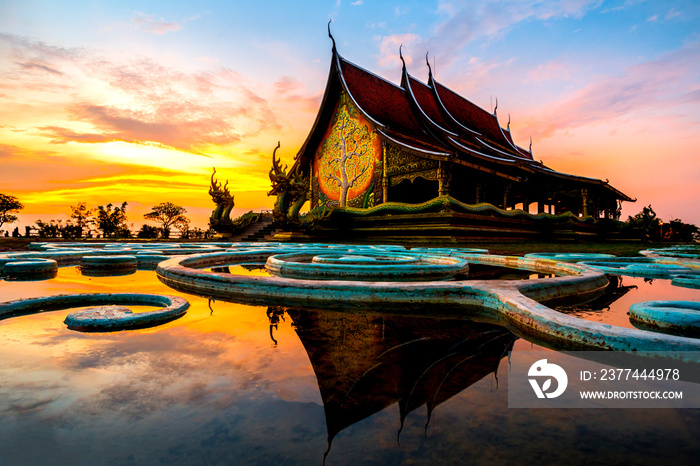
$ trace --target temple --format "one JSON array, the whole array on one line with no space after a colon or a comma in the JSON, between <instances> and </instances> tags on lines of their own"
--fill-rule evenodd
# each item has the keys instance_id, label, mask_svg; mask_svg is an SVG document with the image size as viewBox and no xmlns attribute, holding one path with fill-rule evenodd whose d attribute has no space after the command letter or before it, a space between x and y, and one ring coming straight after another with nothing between
<instances>
[{"instance_id":1,"label":"temple","mask_svg":"<svg viewBox=\"0 0 700 466\"><path fill-rule=\"evenodd\" d=\"M331 67L323 99L313 127L289 170L282 168L274 153L270 176L272 183L270 194L277 196L274 213L276 223L282 231L277 238L381 240L453 241L495 239L522 239L603 238L614 233L615 220L619 220L622 201L635 201L605 181L557 172L534 159L531 146L527 149L517 145L511 135L509 122L505 129L498 123L497 106L491 114L436 81L426 56L428 78L425 84L407 73L404 59L400 87L348 61L339 55L333 40ZM310 210L305 214L299 214L306 203Z\"/></svg>"}]
</instances>

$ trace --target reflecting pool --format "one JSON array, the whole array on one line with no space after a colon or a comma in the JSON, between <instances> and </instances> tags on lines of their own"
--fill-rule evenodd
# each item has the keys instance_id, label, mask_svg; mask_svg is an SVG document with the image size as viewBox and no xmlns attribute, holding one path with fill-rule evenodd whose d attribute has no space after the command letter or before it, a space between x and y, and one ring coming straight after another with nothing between
<instances>
[{"instance_id":1,"label":"reflecting pool","mask_svg":"<svg viewBox=\"0 0 700 466\"><path fill-rule=\"evenodd\" d=\"M159 282L153 271L140 270L128 276L83 276L77 267L60 267L56 277L45 281L0 281L1 300L85 292L122 292L172 294L185 297L191 305L185 317L154 328L110 333L82 333L68 330L62 321L73 309L7 318L0 321L0 464L324 464L490 464L555 463L694 464L700 452L700 410L648 409L508 409L508 351L542 350L552 363L568 357L519 338L500 326L466 320L455 314L440 319L381 312L377 309L317 311L297 302L294 306L260 307L208 299L177 292ZM629 327L626 311L631 303L653 299L699 299L700 290L671 287L669 281L623 277L612 284L606 295L585 306L562 306L560 310L603 322Z\"/></svg>"}]
</instances>

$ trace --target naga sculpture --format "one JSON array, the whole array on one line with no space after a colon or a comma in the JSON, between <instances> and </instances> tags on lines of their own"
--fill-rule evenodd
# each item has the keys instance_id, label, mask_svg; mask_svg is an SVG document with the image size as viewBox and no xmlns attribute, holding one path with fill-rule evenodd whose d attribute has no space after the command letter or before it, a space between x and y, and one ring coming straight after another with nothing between
<instances>
[{"instance_id":1,"label":"naga sculpture","mask_svg":"<svg viewBox=\"0 0 700 466\"><path fill-rule=\"evenodd\" d=\"M217 182L214 178L216 171L215 166L211 178L211 185L209 189L209 193L216 206L210 217L210 224L212 228L218 231L217 227L225 225L227 226L231 225L230 213L234 205L234 198L227 188L228 181L222 186L220 182Z\"/></svg>"},{"instance_id":2,"label":"naga sculpture","mask_svg":"<svg viewBox=\"0 0 700 466\"><path fill-rule=\"evenodd\" d=\"M297 164L295 169L290 169L288 174L286 164L283 169L281 165L281 160L276 158L276 153L280 146L279 141L272 154L272 167L269 172L269 176L272 184L272 189L268 192L268 196L277 196L273 211L273 216L274 222L280 226L296 226L301 224L299 212L308 197L309 191L309 182L308 177L304 175L301 170L301 166Z\"/></svg>"}]
</instances>

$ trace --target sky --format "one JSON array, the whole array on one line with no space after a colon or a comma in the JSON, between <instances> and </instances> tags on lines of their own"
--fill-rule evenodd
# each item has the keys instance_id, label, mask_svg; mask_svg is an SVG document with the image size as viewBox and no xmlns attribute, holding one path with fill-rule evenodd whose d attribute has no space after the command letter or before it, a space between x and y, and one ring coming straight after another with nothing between
<instances>
[{"instance_id":1,"label":"sky","mask_svg":"<svg viewBox=\"0 0 700 466\"><path fill-rule=\"evenodd\" d=\"M336 0L330 1L100 1L0 0L0 193L16 196L26 206L14 226L33 225L36 220L67 219L70 207L84 201L90 206L127 203L128 222L138 230L153 205L168 201L184 206L195 227L205 228L214 205L208 193L213 166L235 197L234 215L273 207L274 198L267 197L272 150L280 140L282 161L290 164L311 128L320 104L330 66L331 44L326 32L328 20L341 56L397 84L401 78L400 44L411 75L426 82L425 52L429 52L435 79L489 111L498 98L498 118L504 128L508 120L516 143L527 148L531 137L534 157L555 170L603 179L639 201L623 205L623 219L650 204L662 219L700 223L700 3L696 1L595 0L411 1Z\"/></svg>"}]
</instances>

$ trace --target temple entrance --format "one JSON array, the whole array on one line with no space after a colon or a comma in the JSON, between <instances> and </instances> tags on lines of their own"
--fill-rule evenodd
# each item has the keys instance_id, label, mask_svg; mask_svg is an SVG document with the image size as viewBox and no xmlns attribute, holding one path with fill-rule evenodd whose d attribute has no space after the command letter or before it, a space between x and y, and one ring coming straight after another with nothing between
<instances>
[{"instance_id":1,"label":"temple entrance","mask_svg":"<svg viewBox=\"0 0 700 466\"><path fill-rule=\"evenodd\" d=\"M402 181L397 185L389 187L389 202L397 202L415 204L426 202L438 196L438 180L427 180L421 177L417 177L413 181L406 179Z\"/></svg>"}]
</instances>

